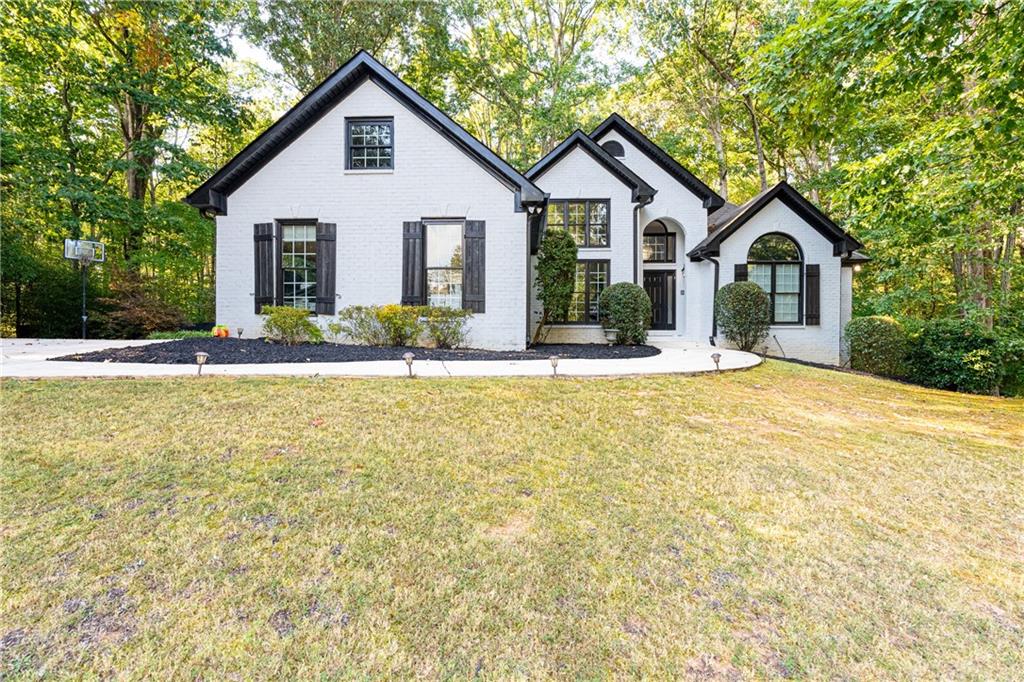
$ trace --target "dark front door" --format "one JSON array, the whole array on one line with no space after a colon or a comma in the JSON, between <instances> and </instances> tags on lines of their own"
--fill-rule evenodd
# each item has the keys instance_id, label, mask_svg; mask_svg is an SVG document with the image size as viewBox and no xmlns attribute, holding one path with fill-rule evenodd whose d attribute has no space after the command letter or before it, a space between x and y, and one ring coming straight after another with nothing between
<instances>
[{"instance_id":1,"label":"dark front door","mask_svg":"<svg viewBox=\"0 0 1024 682\"><path fill-rule=\"evenodd\" d=\"M644 271L644 287L652 303L652 329L675 329L675 271Z\"/></svg>"}]
</instances>

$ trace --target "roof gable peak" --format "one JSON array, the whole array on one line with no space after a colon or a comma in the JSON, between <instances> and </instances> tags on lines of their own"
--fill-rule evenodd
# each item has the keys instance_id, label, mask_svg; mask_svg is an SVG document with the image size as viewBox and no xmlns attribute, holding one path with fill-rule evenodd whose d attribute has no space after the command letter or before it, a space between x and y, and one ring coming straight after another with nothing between
<instances>
[{"instance_id":1,"label":"roof gable peak","mask_svg":"<svg viewBox=\"0 0 1024 682\"><path fill-rule=\"evenodd\" d=\"M639 203L649 203L657 191L650 185L620 161L611 155L581 130L577 128L566 138L525 173L526 177L532 181L537 179L555 165L573 149L580 148L632 190L632 201Z\"/></svg>"},{"instance_id":2,"label":"roof gable peak","mask_svg":"<svg viewBox=\"0 0 1024 682\"><path fill-rule=\"evenodd\" d=\"M663 149L616 112L613 112L591 132L590 136L595 142L610 131L616 131L658 165L677 181L700 198L705 209L712 211L724 205L725 200L684 167Z\"/></svg>"}]
</instances>

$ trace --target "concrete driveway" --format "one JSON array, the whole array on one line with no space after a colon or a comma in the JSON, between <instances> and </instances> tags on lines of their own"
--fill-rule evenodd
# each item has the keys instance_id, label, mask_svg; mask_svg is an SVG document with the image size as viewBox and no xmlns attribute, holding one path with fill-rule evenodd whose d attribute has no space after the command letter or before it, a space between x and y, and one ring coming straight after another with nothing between
<instances>
[{"instance_id":1,"label":"concrete driveway","mask_svg":"<svg viewBox=\"0 0 1024 682\"><path fill-rule=\"evenodd\" d=\"M1 339L0 344L0 376L7 378L84 377L137 377L195 375L196 367L192 365L61 361L50 361L46 358L113 348L158 343L153 341L80 340L63 339ZM565 376L617 376L708 372L716 370L711 354L721 353L720 370L742 369L756 366L761 360L757 355L693 343L664 339L651 339L650 343L663 351L653 357L624 359L560 359L557 374ZM205 365L203 375L349 376L354 377L387 376L404 376L408 373L404 362L388 360L371 362ZM414 361L414 375L424 377L549 376L553 370L547 360L507 361L421 361Z\"/></svg>"}]
</instances>

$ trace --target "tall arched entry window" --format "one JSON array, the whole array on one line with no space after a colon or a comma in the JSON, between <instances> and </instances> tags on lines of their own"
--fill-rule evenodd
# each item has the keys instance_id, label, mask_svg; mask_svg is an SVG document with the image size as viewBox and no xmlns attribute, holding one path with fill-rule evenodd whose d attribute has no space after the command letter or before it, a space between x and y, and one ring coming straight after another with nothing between
<instances>
[{"instance_id":1,"label":"tall arched entry window","mask_svg":"<svg viewBox=\"0 0 1024 682\"><path fill-rule=\"evenodd\" d=\"M772 306L772 324L800 324L802 320L802 280L803 260L801 251L796 242L786 235L775 233L760 236L750 247L747 257L747 273L749 281L755 282L770 295Z\"/></svg>"},{"instance_id":2,"label":"tall arched entry window","mask_svg":"<svg viewBox=\"0 0 1024 682\"><path fill-rule=\"evenodd\" d=\"M643 231L643 262L648 263L674 263L676 259L675 254L676 243L675 234L667 229L666 225L661 220L654 220Z\"/></svg>"}]
</instances>

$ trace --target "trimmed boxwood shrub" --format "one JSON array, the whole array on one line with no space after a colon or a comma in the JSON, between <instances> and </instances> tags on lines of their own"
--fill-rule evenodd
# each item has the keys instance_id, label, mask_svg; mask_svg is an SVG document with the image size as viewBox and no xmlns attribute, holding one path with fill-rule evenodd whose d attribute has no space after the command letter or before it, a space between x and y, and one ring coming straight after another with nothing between
<instances>
[{"instance_id":1,"label":"trimmed boxwood shrub","mask_svg":"<svg viewBox=\"0 0 1024 682\"><path fill-rule=\"evenodd\" d=\"M907 361L909 379L915 383L936 388L983 394L996 393L1003 378L1004 370L1001 345L995 335L975 322L962 319L938 319L924 323L917 335L911 341Z\"/></svg>"},{"instance_id":2,"label":"trimmed boxwood shrub","mask_svg":"<svg viewBox=\"0 0 1024 682\"><path fill-rule=\"evenodd\" d=\"M645 344L652 317L652 305L649 297L643 287L630 282L619 282L606 287L601 293L599 299L599 309L603 326L608 329L617 329L616 344Z\"/></svg>"},{"instance_id":3,"label":"trimmed boxwood shrub","mask_svg":"<svg viewBox=\"0 0 1024 682\"><path fill-rule=\"evenodd\" d=\"M263 331L264 335L268 340L289 345L296 345L302 343L320 343L324 340L322 331L311 319L307 310L286 306L264 306L261 311L264 318Z\"/></svg>"},{"instance_id":4,"label":"trimmed boxwood shrub","mask_svg":"<svg viewBox=\"0 0 1024 682\"><path fill-rule=\"evenodd\" d=\"M854 369L886 377L902 377L906 375L907 334L900 322L888 316L866 316L852 319L845 327L844 336L849 351L851 366Z\"/></svg>"},{"instance_id":5,"label":"trimmed boxwood shrub","mask_svg":"<svg viewBox=\"0 0 1024 682\"><path fill-rule=\"evenodd\" d=\"M752 350L767 337L771 323L771 303L768 295L756 282L742 281L728 284L719 289L715 298L715 311L718 328L725 337L739 349L748 352Z\"/></svg>"}]
</instances>

